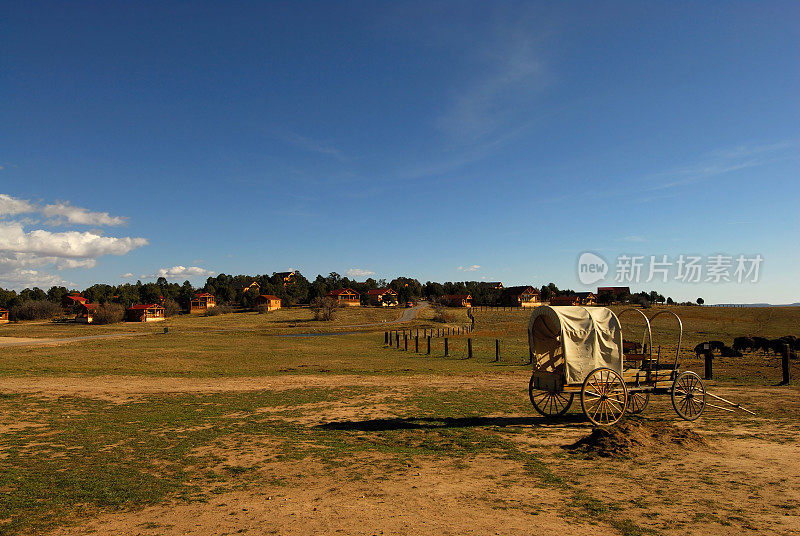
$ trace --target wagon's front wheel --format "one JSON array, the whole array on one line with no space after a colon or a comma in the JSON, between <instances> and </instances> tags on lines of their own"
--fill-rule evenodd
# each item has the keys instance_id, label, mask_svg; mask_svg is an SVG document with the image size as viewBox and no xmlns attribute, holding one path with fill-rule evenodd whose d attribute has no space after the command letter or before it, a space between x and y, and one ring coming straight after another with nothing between
<instances>
[{"instance_id":1,"label":"wagon's front wheel","mask_svg":"<svg viewBox=\"0 0 800 536\"><path fill-rule=\"evenodd\" d=\"M673 406L676 412L681 418L691 421L695 420L701 415L704 410L706 405L705 398L706 394L704 385L702 380L696 373L689 371L685 371L678 375L673 383L671 391L671 397Z\"/></svg>"},{"instance_id":2,"label":"wagon's front wheel","mask_svg":"<svg viewBox=\"0 0 800 536\"><path fill-rule=\"evenodd\" d=\"M532 375L529 385L529 396L532 404L538 413L545 417L552 418L563 416L570 408L574 398L574 394L555 391L538 390L534 386L534 378Z\"/></svg>"},{"instance_id":3,"label":"wagon's front wheel","mask_svg":"<svg viewBox=\"0 0 800 536\"><path fill-rule=\"evenodd\" d=\"M581 403L584 414L593 424L601 426L613 425L621 419L625 412L628 398L627 388L621 375L612 369L603 367L593 370L584 380L581 392Z\"/></svg>"}]
</instances>

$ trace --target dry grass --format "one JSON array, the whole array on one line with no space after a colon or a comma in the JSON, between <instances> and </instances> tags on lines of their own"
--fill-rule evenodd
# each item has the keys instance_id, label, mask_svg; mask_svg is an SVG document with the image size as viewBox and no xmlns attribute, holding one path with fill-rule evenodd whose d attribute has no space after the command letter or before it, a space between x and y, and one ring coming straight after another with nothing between
<instances>
[{"instance_id":1,"label":"dry grass","mask_svg":"<svg viewBox=\"0 0 800 536\"><path fill-rule=\"evenodd\" d=\"M435 340L431 357L383 347L382 325L344 336L286 337L309 331L352 331L352 326L394 320L403 310L347 309L332 323L313 322L309 310L290 309L263 315L247 313L210 317L184 316L153 325L86 326L34 323L0 326L0 335L58 337L127 331L147 333L140 337L87 341L48 347L4 348L0 368L6 386L0 406L0 534L84 533L117 534L132 530L144 534L352 532L353 516L366 511L357 524L368 533L462 534L474 528L508 533L555 532L626 534L701 534L787 533L800 530L800 490L794 465L800 450L800 389L771 387L780 372L763 355L717 361L718 379L709 389L755 410L758 416L708 411L697 423L678 423L667 397L654 397L640 422L653 429L676 427L701 433L709 444L697 449L692 443L662 450L656 440L632 449L621 459L598 461L564 449L591 431L576 409L558 423L547 422L535 415L527 399L526 324L530 311L476 313L475 358L467 361L465 337L450 337L451 358L442 356L442 340ZM699 369L690 349L698 342L747 334L771 337L797 332L800 308L734 309L675 307L685 322L684 362ZM664 353L676 344L676 331L665 321L654 334ZM127 385L127 396L111 398L102 387ZM502 339L503 360L494 363L494 338ZM424 317L403 327L413 328L433 325Z\"/></svg>"}]
</instances>

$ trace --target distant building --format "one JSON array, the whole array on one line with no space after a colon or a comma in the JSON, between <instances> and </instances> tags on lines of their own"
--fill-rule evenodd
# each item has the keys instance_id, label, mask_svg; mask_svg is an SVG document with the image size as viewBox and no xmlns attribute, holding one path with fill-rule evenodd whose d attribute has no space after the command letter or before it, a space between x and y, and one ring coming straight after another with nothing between
<instances>
[{"instance_id":1,"label":"distant building","mask_svg":"<svg viewBox=\"0 0 800 536\"><path fill-rule=\"evenodd\" d=\"M0 324L10 323L9 322L9 311L3 308L0 308Z\"/></svg>"},{"instance_id":2,"label":"distant building","mask_svg":"<svg viewBox=\"0 0 800 536\"><path fill-rule=\"evenodd\" d=\"M598 287L596 297L602 299L602 295L610 295L611 301L619 301L624 298L631 294L629 287Z\"/></svg>"},{"instance_id":3,"label":"distant building","mask_svg":"<svg viewBox=\"0 0 800 536\"><path fill-rule=\"evenodd\" d=\"M126 320L130 322L146 322L161 321L165 320L165 308L157 304L141 304L139 305L135 305L127 309L126 314Z\"/></svg>"},{"instance_id":4,"label":"distant building","mask_svg":"<svg viewBox=\"0 0 800 536\"><path fill-rule=\"evenodd\" d=\"M564 295L562 296L552 296L549 302L549 305L554 306L577 306L581 305L581 299L576 295Z\"/></svg>"},{"instance_id":5,"label":"distant building","mask_svg":"<svg viewBox=\"0 0 800 536\"><path fill-rule=\"evenodd\" d=\"M77 313L75 319L76 322L81 323L93 323L93 316L95 312L99 306L99 304L89 303L82 303L77 306Z\"/></svg>"},{"instance_id":6,"label":"distant building","mask_svg":"<svg viewBox=\"0 0 800 536\"><path fill-rule=\"evenodd\" d=\"M209 293L202 292L198 292L190 301L189 313L206 313L210 308L217 307L215 296Z\"/></svg>"},{"instance_id":7,"label":"distant building","mask_svg":"<svg viewBox=\"0 0 800 536\"><path fill-rule=\"evenodd\" d=\"M580 292L569 295L555 296L550 299L550 305L569 306L592 306L596 305L596 296L590 292Z\"/></svg>"},{"instance_id":8,"label":"distant building","mask_svg":"<svg viewBox=\"0 0 800 536\"><path fill-rule=\"evenodd\" d=\"M539 290L531 286L516 286L512 287L507 287L502 291L501 298L502 303L507 306L528 307L534 307L540 305L540 294Z\"/></svg>"},{"instance_id":9,"label":"distant building","mask_svg":"<svg viewBox=\"0 0 800 536\"><path fill-rule=\"evenodd\" d=\"M272 295L259 295L256 299L256 305L261 306L265 306L268 311L276 310L281 308L281 299L276 296Z\"/></svg>"},{"instance_id":10,"label":"distant building","mask_svg":"<svg viewBox=\"0 0 800 536\"><path fill-rule=\"evenodd\" d=\"M455 295L445 295L441 297L442 304L452 307L472 307L472 298L470 294L459 294Z\"/></svg>"},{"instance_id":11,"label":"distant building","mask_svg":"<svg viewBox=\"0 0 800 536\"><path fill-rule=\"evenodd\" d=\"M72 311L76 305L88 302L88 300L77 293L73 293L63 297L61 303L62 308L69 311Z\"/></svg>"},{"instance_id":12,"label":"distant building","mask_svg":"<svg viewBox=\"0 0 800 536\"><path fill-rule=\"evenodd\" d=\"M260 284L253 280L253 281L241 283L237 283L233 286L236 291L239 291L244 294L249 292L260 293Z\"/></svg>"},{"instance_id":13,"label":"distant building","mask_svg":"<svg viewBox=\"0 0 800 536\"><path fill-rule=\"evenodd\" d=\"M471 281L467 282L464 282L468 285L475 285L482 289L501 290L504 288L502 282L497 282L475 281Z\"/></svg>"},{"instance_id":14,"label":"distant building","mask_svg":"<svg viewBox=\"0 0 800 536\"><path fill-rule=\"evenodd\" d=\"M273 275L278 277L282 280L284 287L291 283L295 275L295 271L291 271L287 272L278 272Z\"/></svg>"},{"instance_id":15,"label":"distant building","mask_svg":"<svg viewBox=\"0 0 800 536\"><path fill-rule=\"evenodd\" d=\"M360 294L351 289L347 288L348 289L339 289L328 292L326 296L336 299L340 306L360 306Z\"/></svg>"},{"instance_id":16,"label":"distant building","mask_svg":"<svg viewBox=\"0 0 800 536\"><path fill-rule=\"evenodd\" d=\"M398 301L398 293L390 288L384 288L382 289L375 289L367 291L367 295L370 305L379 306L386 306L397 305Z\"/></svg>"}]
</instances>

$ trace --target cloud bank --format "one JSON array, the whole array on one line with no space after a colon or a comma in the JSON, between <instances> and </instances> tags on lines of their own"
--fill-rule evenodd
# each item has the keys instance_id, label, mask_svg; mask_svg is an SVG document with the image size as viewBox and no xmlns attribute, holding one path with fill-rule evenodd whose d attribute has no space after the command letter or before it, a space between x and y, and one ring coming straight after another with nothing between
<instances>
[{"instance_id":1,"label":"cloud bank","mask_svg":"<svg viewBox=\"0 0 800 536\"><path fill-rule=\"evenodd\" d=\"M117 226L126 223L127 218L111 215L107 212L96 212L64 202L41 206L28 200L15 198L7 194L0 194L0 285L17 289L34 286L49 286L67 283L59 276L41 269L48 267L58 270L69 269L86 269L95 267L99 258L106 255L124 255L138 248L148 245L148 240L141 237L116 237L106 236L99 230L81 231L75 230L55 231L41 228L27 229L32 226L39 226L40 222L20 215L37 214L46 218L45 224L53 226L72 225Z\"/></svg>"}]
</instances>

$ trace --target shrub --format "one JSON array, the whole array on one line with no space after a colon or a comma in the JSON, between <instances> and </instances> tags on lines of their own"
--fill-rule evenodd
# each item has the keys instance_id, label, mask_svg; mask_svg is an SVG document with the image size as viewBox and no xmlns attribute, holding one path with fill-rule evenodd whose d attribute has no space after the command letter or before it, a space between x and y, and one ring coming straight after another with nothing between
<instances>
[{"instance_id":1,"label":"shrub","mask_svg":"<svg viewBox=\"0 0 800 536\"><path fill-rule=\"evenodd\" d=\"M338 302L336 299L328 297L318 297L313 300L311 304L311 309L314 315L314 320L323 321L330 321L334 319L336 309L338 308Z\"/></svg>"},{"instance_id":2,"label":"shrub","mask_svg":"<svg viewBox=\"0 0 800 536\"><path fill-rule=\"evenodd\" d=\"M257 305L255 309L258 314L264 314L270 311L267 305L263 304L260 305Z\"/></svg>"},{"instance_id":3,"label":"shrub","mask_svg":"<svg viewBox=\"0 0 800 536\"><path fill-rule=\"evenodd\" d=\"M433 306L434 315L432 320L435 322L444 323L450 322L452 320L451 316L447 311L444 306L437 304Z\"/></svg>"},{"instance_id":4,"label":"shrub","mask_svg":"<svg viewBox=\"0 0 800 536\"><path fill-rule=\"evenodd\" d=\"M234 311L233 307L226 305L218 305L215 307L211 307L205 312L204 316L215 316L223 314L228 314Z\"/></svg>"},{"instance_id":5,"label":"shrub","mask_svg":"<svg viewBox=\"0 0 800 536\"><path fill-rule=\"evenodd\" d=\"M170 299L166 299L163 304L165 311L165 316L168 317L179 315L181 311L180 305L174 300Z\"/></svg>"},{"instance_id":6,"label":"shrub","mask_svg":"<svg viewBox=\"0 0 800 536\"><path fill-rule=\"evenodd\" d=\"M31 300L14 307L10 310L10 315L13 320L42 320L55 318L63 315L62 309L59 304L43 300Z\"/></svg>"},{"instance_id":7,"label":"shrub","mask_svg":"<svg viewBox=\"0 0 800 536\"><path fill-rule=\"evenodd\" d=\"M111 324L121 322L124 320L125 314L125 309L122 305L114 303L107 303L99 306L95 311L93 315L93 323L98 324Z\"/></svg>"}]
</instances>

